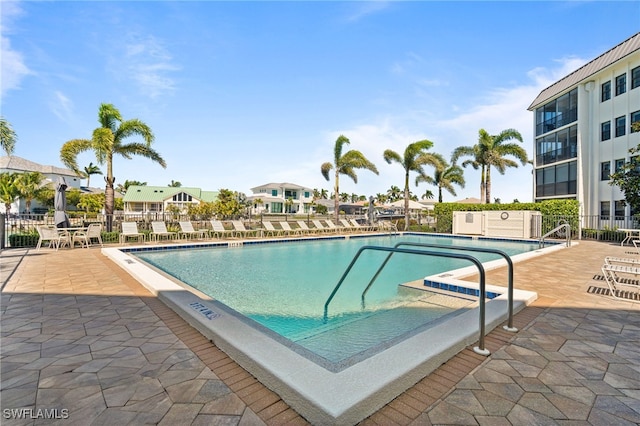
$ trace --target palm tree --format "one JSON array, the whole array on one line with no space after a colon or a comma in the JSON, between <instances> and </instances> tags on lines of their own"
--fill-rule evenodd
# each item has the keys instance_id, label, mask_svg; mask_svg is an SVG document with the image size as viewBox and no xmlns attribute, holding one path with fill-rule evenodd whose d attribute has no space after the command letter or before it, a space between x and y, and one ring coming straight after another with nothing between
<instances>
[{"instance_id":1,"label":"palm tree","mask_svg":"<svg viewBox=\"0 0 640 426\"><path fill-rule=\"evenodd\" d=\"M19 178L17 173L6 173L0 173L0 202L4 203L5 207L5 212L8 217L10 213L11 205L18 199L19 195L19 191L16 184L16 180Z\"/></svg>"},{"instance_id":2,"label":"palm tree","mask_svg":"<svg viewBox=\"0 0 640 426\"><path fill-rule=\"evenodd\" d=\"M388 197L386 194L378 193L375 196L375 200L380 204L384 204L387 202L388 198Z\"/></svg>"},{"instance_id":3,"label":"palm tree","mask_svg":"<svg viewBox=\"0 0 640 426\"><path fill-rule=\"evenodd\" d=\"M398 200L399 200L401 192L400 188L398 186L392 185L387 191L386 195L389 202L394 202Z\"/></svg>"},{"instance_id":4,"label":"palm tree","mask_svg":"<svg viewBox=\"0 0 640 426\"><path fill-rule=\"evenodd\" d=\"M456 148L453 152L451 161L455 165L459 158L465 156L471 156L472 158L461 163L462 167L466 167L470 165L476 170L481 169L480 190L481 205L485 203L486 195L485 187L486 183L486 151L485 147L490 143L486 140L490 138L490 136L484 129L480 129L479 134L479 139L478 143L472 146L464 146Z\"/></svg>"},{"instance_id":5,"label":"palm tree","mask_svg":"<svg viewBox=\"0 0 640 426\"><path fill-rule=\"evenodd\" d=\"M84 168L84 171L83 176L87 178L87 188L90 187L90 176L94 174L98 174L102 175L103 174L99 167L91 162L90 161L89 165Z\"/></svg>"},{"instance_id":6,"label":"palm tree","mask_svg":"<svg viewBox=\"0 0 640 426\"><path fill-rule=\"evenodd\" d=\"M409 175L412 171L416 172L420 175L425 175L423 166L428 165L436 166L440 160L437 154L427 152L434 144L428 140L422 140L410 144L405 149L403 156L392 150L388 149L384 151L383 156L385 160L388 164L395 162L401 165L405 169L404 190L405 229L406 232L409 228L409 203L410 199L409 180Z\"/></svg>"},{"instance_id":7,"label":"palm tree","mask_svg":"<svg viewBox=\"0 0 640 426\"><path fill-rule=\"evenodd\" d=\"M0 146L5 152L8 156L12 155L14 151L17 138L16 134L11 125L4 117L0 117Z\"/></svg>"},{"instance_id":8,"label":"palm tree","mask_svg":"<svg viewBox=\"0 0 640 426\"><path fill-rule=\"evenodd\" d=\"M147 186L147 182L143 182L132 180L133 181L125 180L123 184L118 184L116 188L116 189L120 194L125 195L129 187L134 186Z\"/></svg>"},{"instance_id":9,"label":"palm tree","mask_svg":"<svg viewBox=\"0 0 640 426\"><path fill-rule=\"evenodd\" d=\"M321 165L321 172L327 181L329 180L329 173L331 169L335 169L334 182L334 203L335 207L334 214L337 223L339 216L339 175L341 174L349 176L357 184L357 176L354 169L366 169L372 171L377 175L378 171L375 165L368 160L360 151L354 150L350 150L342 155L343 146L350 143L349 139L342 135L340 135L335 142L333 163L326 162Z\"/></svg>"},{"instance_id":10,"label":"palm tree","mask_svg":"<svg viewBox=\"0 0 640 426\"><path fill-rule=\"evenodd\" d=\"M507 143L511 140L516 140L522 143L523 139L520 133L514 129L507 129L488 139L489 143L485 150L486 154L486 196L487 204L491 198L491 166L495 167L503 176L507 167L518 167L517 161L503 157L507 156L511 156L520 161L523 166L529 162L526 150L521 146L515 143Z\"/></svg>"},{"instance_id":11,"label":"palm tree","mask_svg":"<svg viewBox=\"0 0 640 426\"><path fill-rule=\"evenodd\" d=\"M167 186L172 187L182 187L182 186L181 182L177 181L171 180L171 183Z\"/></svg>"},{"instance_id":12,"label":"palm tree","mask_svg":"<svg viewBox=\"0 0 640 426\"><path fill-rule=\"evenodd\" d=\"M114 208L114 186L115 178L113 174L113 157L117 154L129 160L133 155L139 155L148 158L166 168L165 160L151 146L154 140L154 136L149 126L137 119L123 121L120 111L110 104L101 104L99 108L98 119L101 126L95 129L91 139L76 139L68 141L62 146L60 155L63 163L69 168L80 174L77 164L77 157L80 153L91 150L95 153L98 164L106 164L105 213L107 218L106 229L109 233L112 229L112 223ZM145 142L135 142L125 143L125 139L132 136L141 136Z\"/></svg>"},{"instance_id":13,"label":"palm tree","mask_svg":"<svg viewBox=\"0 0 640 426\"><path fill-rule=\"evenodd\" d=\"M422 199L433 199L434 197L434 195L432 191L428 189L427 189L423 195L422 194Z\"/></svg>"},{"instance_id":14,"label":"palm tree","mask_svg":"<svg viewBox=\"0 0 640 426\"><path fill-rule=\"evenodd\" d=\"M455 164L451 165L447 164L442 158L442 163L436 167L433 176L421 175L416 178L416 183L423 182L438 186L438 202L442 204L443 200L442 193L444 189L452 195L455 196L457 195L453 185L455 184L463 188L465 187L464 173L461 167Z\"/></svg>"},{"instance_id":15,"label":"palm tree","mask_svg":"<svg viewBox=\"0 0 640 426\"><path fill-rule=\"evenodd\" d=\"M320 198L323 199L328 199L328 190L324 189L321 189L320 192Z\"/></svg>"},{"instance_id":16,"label":"palm tree","mask_svg":"<svg viewBox=\"0 0 640 426\"><path fill-rule=\"evenodd\" d=\"M45 176L39 172L24 172L26 173L21 173L16 177L15 184L18 190L20 197L25 199L27 213L31 213L31 202L36 197L42 186Z\"/></svg>"}]
</instances>

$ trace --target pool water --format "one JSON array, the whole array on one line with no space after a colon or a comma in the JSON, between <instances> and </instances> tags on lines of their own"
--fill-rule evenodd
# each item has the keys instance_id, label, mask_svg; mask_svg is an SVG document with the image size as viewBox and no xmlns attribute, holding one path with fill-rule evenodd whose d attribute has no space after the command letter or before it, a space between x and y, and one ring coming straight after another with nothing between
<instances>
[{"instance_id":1,"label":"pool water","mask_svg":"<svg viewBox=\"0 0 640 426\"><path fill-rule=\"evenodd\" d=\"M463 260L395 253L367 294L365 307L361 301L362 292L389 253L365 250L328 307L328 317L324 319L324 304L357 251L364 245L392 246L399 242L417 242L500 249L510 255L536 250L538 244L405 235L360 238L320 240L300 240L284 243L245 245L237 248L180 249L136 252L136 256L294 343L314 357L334 363L364 358L430 325L473 306L475 300L398 286L437 273L468 266L472 263ZM496 254L472 253L483 262L500 259Z\"/></svg>"}]
</instances>

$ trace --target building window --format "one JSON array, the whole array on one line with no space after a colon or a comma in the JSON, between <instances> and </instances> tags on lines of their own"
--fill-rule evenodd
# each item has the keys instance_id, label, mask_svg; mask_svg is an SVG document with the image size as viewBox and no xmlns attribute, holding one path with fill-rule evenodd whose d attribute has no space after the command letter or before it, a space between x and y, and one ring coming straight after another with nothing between
<instances>
[{"instance_id":1,"label":"building window","mask_svg":"<svg viewBox=\"0 0 640 426\"><path fill-rule=\"evenodd\" d=\"M635 111L637 112L632 112L630 115L630 124L631 126L630 133L633 133L638 131L640 130L635 130L634 132L633 125L634 123L639 122L640 122L640 111Z\"/></svg>"},{"instance_id":2,"label":"building window","mask_svg":"<svg viewBox=\"0 0 640 426\"><path fill-rule=\"evenodd\" d=\"M309 191L305 191L304 193L304 197L306 198L310 198L310 193Z\"/></svg>"},{"instance_id":3,"label":"building window","mask_svg":"<svg viewBox=\"0 0 640 426\"><path fill-rule=\"evenodd\" d=\"M609 140L611 137L611 125L610 121L606 121L608 122L601 123L601 141Z\"/></svg>"},{"instance_id":4,"label":"building window","mask_svg":"<svg viewBox=\"0 0 640 426\"><path fill-rule=\"evenodd\" d=\"M560 127L571 123L577 121L578 103L578 96L577 89L574 89L569 92L546 104L542 107L536 109L536 135L550 132Z\"/></svg>"},{"instance_id":5,"label":"building window","mask_svg":"<svg viewBox=\"0 0 640 426\"><path fill-rule=\"evenodd\" d=\"M601 179L602 181L609 180L610 178L610 162L608 161L606 162L602 162L601 165Z\"/></svg>"},{"instance_id":6,"label":"building window","mask_svg":"<svg viewBox=\"0 0 640 426\"><path fill-rule=\"evenodd\" d=\"M272 191L271 189L271 194L272 196L277 197L278 193L277 189L273 189Z\"/></svg>"},{"instance_id":7,"label":"building window","mask_svg":"<svg viewBox=\"0 0 640 426\"><path fill-rule=\"evenodd\" d=\"M176 194L172 197L172 201L177 202L192 202L192 196L188 194L184 193L179 193L177 194Z\"/></svg>"},{"instance_id":8,"label":"building window","mask_svg":"<svg viewBox=\"0 0 640 426\"><path fill-rule=\"evenodd\" d=\"M616 83L616 87L615 92L616 90L616 96L623 94L626 92L626 73L619 76L615 79Z\"/></svg>"},{"instance_id":9,"label":"building window","mask_svg":"<svg viewBox=\"0 0 640 426\"><path fill-rule=\"evenodd\" d=\"M600 204L600 216L603 218L607 218L608 220L608 216L610 215L610 201L602 201Z\"/></svg>"},{"instance_id":10,"label":"building window","mask_svg":"<svg viewBox=\"0 0 640 426\"><path fill-rule=\"evenodd\" d=\"M617 137L624 136L626 131L626 119L625 115L620 117L616 118L615 122L616 122L615 136Z\"/></svg>"},{"instance_id":11,"label":"building window","mask_svg":"<svg viewBox=\"0 0 640 426\"><path fill-rule=\"evenodd\" d=\"M633 69L632 68L631 75L631 89L634 89L640 87L640 66Z\"/></svg>"},{"instance_id":12,"label":"building window","mask_svg":"<svg viewBox=\"0 0 640 426\"><path fill-rule=\"evenodd\" d=\"M611 83L612 82L608 81L601 85L601 102L605 102L611 98Z\"/></svg>"},{"instance_id":13,"label":"building window","mask_svg":"<svg viewBox=\"0 0 640 426\"><path fill-rule=\"evenodd\" d=\"M618 200L614 202L614 217L615 215L617 219L619 216L622 220L624 218L625 214L625 208L626 204L624 200Z\"/></svg>"},{"instance_id":14,"label":"building window","mask_svg":"<svg viewBox=\"0 0 640 426\"><path fill-rule=\"evenodd\" d=\"M577 179L577 162L570 162L543 168L536 169L536 197L541 197L565 195L575 195L577 187L576 185Z\"/></svg>"},{"instance_id":15,"label":"building window","mask_svg":"<svg viewBox=\"0 0 640 426\"><path fill-rule=\"evenodd\" d=\"M625 159L616 159L615 162L615 167L614 169L616 173L620 171L624 167L625 163Z\"/></svg>"}]
</instances>

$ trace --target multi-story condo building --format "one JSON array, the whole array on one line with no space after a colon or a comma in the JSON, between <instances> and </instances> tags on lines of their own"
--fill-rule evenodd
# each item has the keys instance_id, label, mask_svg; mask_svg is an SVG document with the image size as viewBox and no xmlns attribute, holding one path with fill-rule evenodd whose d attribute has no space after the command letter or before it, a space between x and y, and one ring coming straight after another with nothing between
<instances>
[{"instance_id":1,"label":"multi-story condo building","mask_svg":"<svg viewBox=\"0 0 640 426\"><path fill-rule=\"evenodd\" d=\"M253 194L247 197L247 200L254 203L253 214L270 213L308 213L313 201L313 189L296 184L286 183L268 183L257 187L251 188ZM259 200L259 203L255 202Z\"/></svg>"},{"instance_id":2,"label":"multi-story condo building","mask_svg":"<svg viewBox=\"0 0 640 426\"><path fill-rule=\"evenodd\" d=\"M602 221L618 220L622 221L638 212L631 211L624 201L624 195L618 187L610 185L610 175L631 159L629 149L640 145L640 132L634 132L631 127L632 122L640 121L640 33L638 33L543 90L527 109L534 112L534 132L535 136L534 155L534 201L552 199L577 199L580 203L583 215L597 217Z\"/></svg>"}]
</instances>

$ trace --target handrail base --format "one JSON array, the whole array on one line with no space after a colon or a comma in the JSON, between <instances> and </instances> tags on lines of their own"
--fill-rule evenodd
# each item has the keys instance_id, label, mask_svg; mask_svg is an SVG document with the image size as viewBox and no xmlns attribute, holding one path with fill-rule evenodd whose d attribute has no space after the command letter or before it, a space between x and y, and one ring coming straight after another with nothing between
<instances>
[{"instance_id":1,"label":"handrail base","mask_svg":"<svg viewBox=\"0 0 640 426\"><path fill-rule=\"evenodd\" d=\"M476 353L483 356L488 356L492 353L487 349L481 349L478 347L474 347L473 350Z\"/></svg>"},{"instance_id":2,"label":"handrail base","mask_svg":"<svg viewBox=\"0 0 640 426\"><path fill-rule=\"evenodd\" d=\"M510 327L506 325L504 325L503 328L505 331L512 332L517 332L520 330L516 327Z\"/></svg>"}]
</instances>

